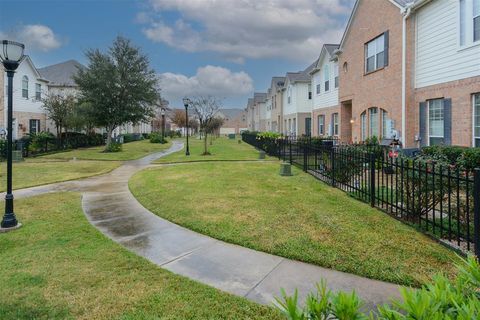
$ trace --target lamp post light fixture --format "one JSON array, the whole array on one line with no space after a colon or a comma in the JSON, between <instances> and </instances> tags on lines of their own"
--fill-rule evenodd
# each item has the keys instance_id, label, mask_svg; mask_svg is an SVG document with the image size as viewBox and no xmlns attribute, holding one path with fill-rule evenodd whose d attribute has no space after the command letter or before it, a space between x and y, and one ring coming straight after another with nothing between
<instances>
[{"instance_id":1,"label":"lamp post light fixture","mask_svg":"<svg viewBox=\"0 0 480 320\"><path fill-rule=\"evenodd\" d=\"M21 224L19 224L14 213L12 186L12 151L13 143L12 139L13 105L13 80L14 74L24 56L24 45L20 43L7 40L2 40L1 43L2 47L0 51L0 62L2 63L7 75L8 81L8 101L7 124L7 187L5 199L5 212L1 224L1 229L5 230L18 228Z\"/></svg>"},{"instance_id":2,"label":"lamp post light fixture","mask_svg":"<svg viewBox=\"0 0 480 320\"><path fill-rule=\"evenodd\" d=\"M161 109L162 125L162 144L165 140L165 116L166 110L163 106Z\"/></svg>"},{"instance_id":3,"label":"lamp post light fixture","mask_svg":"<svg viewBox=\"0 0 480 320\"><path fill-rule=\"evenodd\" d=\"M188 112L188 108L191 103L191 101L189 98L185 97L184 99L183 97L184 108L185 106L186 124L186 151L185 155L188 156L190 155L189 146L189 121Z\"/></svg>"}]
</instances>

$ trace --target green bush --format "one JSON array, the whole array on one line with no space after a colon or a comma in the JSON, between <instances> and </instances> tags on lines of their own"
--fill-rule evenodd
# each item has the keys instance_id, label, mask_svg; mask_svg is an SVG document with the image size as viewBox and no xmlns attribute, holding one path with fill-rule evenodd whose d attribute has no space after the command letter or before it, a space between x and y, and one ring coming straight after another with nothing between
<instances>
[{"instance_id":1,"label":"green bush","mask_svg":"<svg viewBox=\"0 0 480 320\"><path fill-rule=\"evenodd\" d=\"M122 151L122 144L117 142L112 142L108 145L107 145L104 151L105 152L118 152Z\"/></svg>"},{"instance_id":2,"label":"green bush","mask_svg":"<svg viewBox=\"0 0 480 320\"><path fill-rule=\"evenodd\" d=\"M457 167L461 170L472 170L475 168L480 168L480 148L471 148L455 146L430 146L422 148L421 153L419 157L424 160L432 160L441 163L445 163Z\"/></svg>"},{"instance_id":3,"label":"green bush","mask_svg":"<svg viewBox=\"0 0 480 320\"><path fill-rule=\"evenodd\" d=\"M28 150L33 153L47 152L49 144L54 144L55 142L55 137L52 133L46 132L40 132L36 134L31 134L31 141L28 147Z\"/></svg>"},{"instance_id":4,"label":"green bush","mask_svg":"<svg viewBox=\"0 0 480 320\"><path fill-rule=\"evenodd\" d=\"M122 135L123 137L123 143L127 143L137 141L143 140L144 138L142 134L136 133L127 133Z\"/></svg>"},{"instance_id":5,"label":"green bush","mask_svg":"<svg viewBox=\"0 0 480 320\"><path fill-rule=\"evenodd\" d=\"M457 266L458 275L455 281L450 280L441 274L434 277L432 283L425 285L419 289L400 288L403 300L394 300L392 304L378 307L377 313L368 316L361 311L363 304L355 292L348 294L343 292L333 293L327 289L325 281L317 285L317 292L308 294L304 308L300 308L298 304L298 290L294 292L293 296L287 296L282 288L282 298L276 298L278 309L284 314L287 319L296 320L305 320L309 319L316 320L336 319L343 320L371 319L386 320L411 320L415 319L434 320L467 320L480 319L480 263L471 255L467 260L462 260L461 265Z\"/></svg>"},{"instance_id":6,"label":"green bush","mask_svg":"<svg viewBox=\"0 0 480 320\"><path fill-rule=\"evenodd\" d=\"M159 143L163 144L167 143L167 141L164 137L163 139L161 134L156 132L152 132L150 135L150 142L153 143Z\"/></svg>"}]
</instances>

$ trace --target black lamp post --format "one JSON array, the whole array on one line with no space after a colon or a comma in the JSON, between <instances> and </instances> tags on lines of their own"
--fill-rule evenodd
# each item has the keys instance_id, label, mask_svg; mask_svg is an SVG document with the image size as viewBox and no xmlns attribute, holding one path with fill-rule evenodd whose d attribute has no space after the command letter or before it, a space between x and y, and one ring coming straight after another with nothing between
<instances>
[{"instance_id":1,"label":"black lamp post","mask_svg":"<svg viewBox=\"0 0 480 320\"><path fill-rule=\"evenodd\" d=\"M162 107L161 109L162 125L162 144L165 140L165 115L166 109Z\"/></svg>"},{"instance_id":2,"label":"black lamp post","mask_svg":"<svg viewBox=\"0 0 480 320\"><path fill-rule=\"evenodd\" d=\"M4 229L17 228L19 224L14 213L14 207L13 202L14 198L12 192L12 147L13 145L12 140L13 104L13 80L14 74L24 56L24 46L23 44L7 40L2 40L2 47L0 51L0 60L2 63L7 74L8 82L8 102L7 125L7 189L5 199L5 212L1 224L1 228Z\"/></svg>"},{"instance_id":3,"label":"black lamp post","mask_svg":"<svg viewBox=\"0 0 480 320\"><path fill-rule=\"evenodd\" d=\"M185 106L186 122L186 156L188 156L190 155L189 148L189 122L188 111L188 107L191 103L191 101L189 98L185 97L184 99L183 97L184 108Z\"/></svg>"}]
</instances>

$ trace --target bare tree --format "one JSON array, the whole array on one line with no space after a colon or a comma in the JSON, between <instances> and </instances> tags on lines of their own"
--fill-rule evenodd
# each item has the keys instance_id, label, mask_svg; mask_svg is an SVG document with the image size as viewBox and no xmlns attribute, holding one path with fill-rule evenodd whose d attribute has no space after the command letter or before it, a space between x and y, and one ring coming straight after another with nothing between
<instances>
[{"instance_id":1,"label":"bare tree","mask_svg":"<svg viewBox=\"0 0 480 320\"><path fill-rule=\"evenodd\" d=\"M211 96L199 96L192 99L192 105L197 115L200 126L200 130L204 136L204 151L202 155L209 155L208 149L207 138L208 133L210 133L210 125L221 106L221 102L218 98Z\"/></svg>"}]
</instances>

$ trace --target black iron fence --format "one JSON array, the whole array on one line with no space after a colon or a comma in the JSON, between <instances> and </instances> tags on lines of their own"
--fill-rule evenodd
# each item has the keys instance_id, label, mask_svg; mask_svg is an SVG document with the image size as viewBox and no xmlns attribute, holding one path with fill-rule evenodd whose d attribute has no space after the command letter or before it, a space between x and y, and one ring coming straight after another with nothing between
<instances>
[{"instance_id":1,"label":"black iron fence","mask_svg":"<svg viewBox=\"0 0 480 320\"><path fill-rule=\"evenodd\" d=\"M388 147L342 145L331 139L315 139L313 143L309 138L258 138L253 134L244 133L241 139L271 155L297 166L325 183L342 190L356 198L382 210L392 216L423 231L443 243L462 252L473 252L480 258L480 168L470 171L406 157L396 157L398 153L392 153Z\"/></svg>"}]
</instances>

